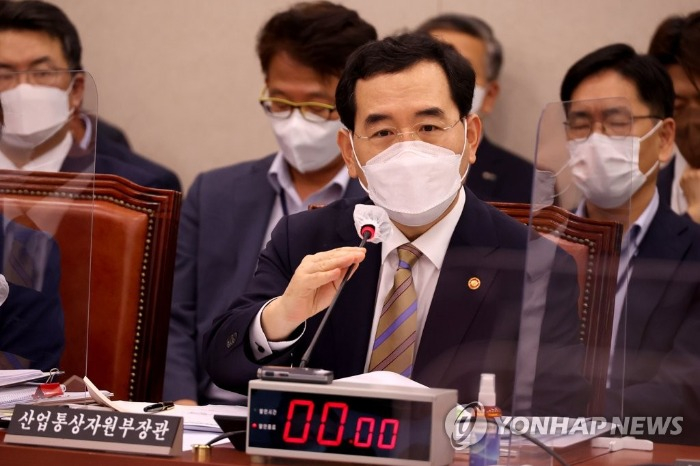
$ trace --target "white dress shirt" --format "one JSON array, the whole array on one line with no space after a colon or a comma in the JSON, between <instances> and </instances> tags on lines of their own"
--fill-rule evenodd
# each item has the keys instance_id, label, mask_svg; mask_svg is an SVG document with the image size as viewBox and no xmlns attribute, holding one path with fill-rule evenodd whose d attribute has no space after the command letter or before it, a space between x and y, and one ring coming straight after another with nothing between
<instances>
[{"instance_id":1,"label":"white dress shirt","mask_svg":"<svg viewBox=\"0 0 700 466\"><path fill-rule=\"evenodd\" d=\"M466 197L464 190L460 188L457 202L451 211L429 230L411 243L423 253L412 269L412 274L418 300L418 308L417 313L418 323L416 347L417 351L439 276L440 271L450 240L464 208ZM365 371L368 366L375 333L384 299L393 285L393 279L398 263L398 254L395 248L409 241L395 226L388 239L382 243L382 262L375 306L372 333L365 363ZM250 331L250 344L254 354L258 360L271 355L273 351L283 351L300 339L301 333L296 340L279 342L269 342L265 336L261 326L260 317L265 308L272 300L269 300L261 309L252 323Z\"/></svg>"},{"instance_id":2,"label":"white dress shirt","mask_svg":"<svg viewBox=\"0 0 700 466\"><path fill-rule=\"evenodd\" d=\"M20 167L18 167L0 150L0 169L15 170L50 172L59 172L72 145L73 139L69 131L63 140L56 146L40 156L33 159Z\"/></svg>"}]
</instances>

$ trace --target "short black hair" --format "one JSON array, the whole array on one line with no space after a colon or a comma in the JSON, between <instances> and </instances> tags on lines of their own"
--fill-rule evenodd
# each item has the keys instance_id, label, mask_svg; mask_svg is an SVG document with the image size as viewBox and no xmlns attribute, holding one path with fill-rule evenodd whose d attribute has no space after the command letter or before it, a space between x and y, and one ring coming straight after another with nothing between
<instances>
[{"instance_id":1,"label":"short black hair","mask_svg":"<svg viewBox=\"0 0 700 466\"><path fill-rule=\"evenodd\" d=\"M82 48L77 29L61 9L49 3L36 0L27 0L23 1L0 1L0 31L19 30L42 32L57 40L61 43L63 54L71 70L82 70L81 58Z\"/></svg>"},{"instance_id":2,"label":"short black hair","mask_svg":"<svg viewBox=\"0 0 700 466\"><path fill-rule=\"evenodd\" d=\"M418 27L416 32L432 33L437 30L445 30L465 34L480 40L485 44L487 55L487 81L493 81L498 79L503 61L503 55L502 46L495 36L491 27L483 20L477 17L452 13L446 13L434 17L427 20Z\"/></svg>"},{"instance_id":3,"label":"short black hair","mask_svg":"<svg viewBox=\"0 0 700 466\"><path fill-rule=\"evenodd\" d=\"M475 74L470 64L451 46L422 33L410 33L390 37L364 45L353 53L350 57L336 89L336 106L342 122L349 130L354 131L356 111L355 92L357 80L367 79L377 75L399 73L421 62L434 62L441 66L449 84L452 99L458 108L461 117L466 116L471 109L475 79Z\"/></svg>"},{"instance_id":4,"label":"short black hair","mask_svg":"<svg viewBox=\"0 0 700 466\"><path fill-rule=\"evenodd\" d=\"M679 16L672 16L663 21L656 30L649 46L649 54L657 59L665 66L677 64L682 66L686 73L700 76L700 10L685 17Z\"/></svg>"},{"instance_id":5,"label":"short black hair","mask_svg":"<svg viewBox=\"0 0 700 466\"><path fill-rule=\"evenodd\" d=\"M257 50L263 73L267 76L272 58L280 52L286 52L295 60L324 76L340 76L351 53L363 44L377 39L376 29L361 18L354 10L326 1L299 3L269 19L258 34Z\"/></svg>"},{"instance_id":6,"label":"short black hair","mask_svg":"<svg viewBox=\"0 0 700 466\"><path fill-rule=\"evenodd\" d=\"M641 100L647 105L653 113L665 118L673 116L674 94L672 81L666 71L657 60L650 56L637 54L633 48L626 44L612 44L596 50L577 61L567 72L562 82L560 94L561 100L565 102L570 101L572 96L576 89L583 81L592 76L607 71L614 71L630 81L634 84Z\"/></svg>"}]
</instances>

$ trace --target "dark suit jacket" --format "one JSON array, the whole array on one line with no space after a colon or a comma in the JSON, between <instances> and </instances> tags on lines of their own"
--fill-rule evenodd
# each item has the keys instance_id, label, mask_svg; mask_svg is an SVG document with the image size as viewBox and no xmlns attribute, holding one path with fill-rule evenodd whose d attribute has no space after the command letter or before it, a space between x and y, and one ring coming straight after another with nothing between
<instances>
[{"instance_id":1,"label":"dark suit jacket","mask_svg":"<svg viewBox=\"0 0 700 466\"><path fill-rule=\"evenodd\" d=\"M412 379L429 386L458 389L460 402L476 401L481 372L495 372L498 404L508 410L511 404L523 287L523 265L527 228L479 200L467 190L466 205L448 247L415 361ZM217 319L205 338L206 367L216 385L233 391L246 392L248 381L256 377L257 364L250 348L248 329L254 317L266 301L283 293L297 266L305 255L338 247L359 244L353 223L354 204L370 202L366 199L342 200L318 210L290 216L280 221L260 259L254 278L244 296L224 315ZM535 382L536 393L547 398L543 405L541 396L534 402L536 413L582 413L584 405L578 356L581 348L576 337L578 323L576 301L578 294L573 259L559 251L555 263L554 286L550 286L549 307L544 320L538 366L541 376ZM310 366L332 370L337 378L363 373L369 344L381 263L381 245L368 244L366 257L344 289L311 357ZM321 313L308 320L298 345L261 363L267 364L298 364L322 317ZM470 290L466 283L472 277L479 277L482 285L476 290Z\"/></svg>"},{"instance_id":2,"label":"dark suit jacket","mask_svg":"<svg viewBox=\"0 0 700 466\"><path fill-rule=\"evenodd\" d=\"M126 137L121 130L113 126L101 119L97 121L93 118L93 128L97 128L93 133L93 144L95 144L97 154L110 156L149 173L158 183L152 187L182 191L180 180L173 171L133 151L130 146Z\"/></svg>"},{"instance_id":3,"label":"dark suit jacket","mask_svg":"<svg viewBox=\"0 0 700 466\"><path fill-rule=\"evenodd\" d=\"M83 150L74 140L74 142L60 170L61 172L88 173L92 172L118 175L142 186L158 188L164 188L168 183L162 178L146 170L109 155L99 153L95 154L89 150Z\"/></svg>"},{"instance_id":4,"label":"dark suit jacket","mask_svg":"<svg viewBox=\"0 0 700 466\"><path fill-rule=\"evenodd\" d=\"M697 444L700 438L700 306L700 227L688 219L674 214L666 204L661 204L638 251L628 289L626 313L621 319L617 348L625 347L626 356L623 373L620 369L621 349L616 350L608 400L608 416L619 416L622 409L625 416L684 416L683 435L679 437L669 436L662 440L669 442L687 442ZM622 401L620 386L624 386L624 407Z\"/></svg>"},{"instance_id":5,"label":"dark suit jacket","mask_svg":"<svg viewBox=\"0 0 700 466\"><path fill-rule=\"evenodd\" d=\"M58 366L64 347L64 318L59 294L60 272L60 257L57 243L45 233L20 226L15 224L15 239L28 245L49 242L48 253L45 263L36 263L35 266L43 268L44 278L40 289L27 288L10 282L10 290L6 301L0 305L0 351L14 354L30 361L30 368L48 370ZM0 264L5 265L4 251L5 233L3 227L5 220L0 215ZM1 272L5 272L4 266Z\"/></svg>"},{"instance_id":6,"label":"dark suit jacket","mask_svg":"<svg viewBox=\"0 0 700 466\"><path fill-rule=\"evenodd\" d=\"M226 310L244 291L254 272L267 228L271 211L277 195L267 179L267 173L275 156L271 155L262 159L238 164L200 174L193 183L183 204L179 232L164 392L166 399L191 398L203 403L212 401L204 397L211 380L203 367L201 350L203 336L214 318ZM365 193L355 180L350 180L344 197L358 197Z\"/></svg>"},{"instance_id":7,"label":"dark suit jacket","mask_svg":"<svg viewBox=\"0 0 700 466\"><path fill-rule=\"evenodd\" d=\"M479 199L489 202L510 202L531 203L532 182L534 169L532 163L494 144L484 136L481 141L477 151L476 163L470 167L466 182L467 186Z\"/></svg>"}]
</instances>

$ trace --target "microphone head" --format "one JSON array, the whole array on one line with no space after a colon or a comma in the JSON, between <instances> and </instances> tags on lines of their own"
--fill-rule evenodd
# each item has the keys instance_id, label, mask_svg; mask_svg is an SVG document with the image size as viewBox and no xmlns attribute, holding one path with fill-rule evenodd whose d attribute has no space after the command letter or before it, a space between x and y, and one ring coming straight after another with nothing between
<instances>
[{"instance_id":1,"label":"microphone head","mask_svg":"<svg viewBox=\"0 0 700 466\"><path fill-rule=\"evenodd\" d=\"M392 231L392 224L385 210L378 206L372 205L356 204L353 216L357 233L362 238L366 233L371 233L367 241L374 243L379 243L388 238Z\"/></svg>"},{"instance_id":2,"label":"microphone head","mask_svg":"<svg viewBox=\"0 0 700 466\"><path fill-rule=\"evenodd\" d=\"M9 294L9 286L7 281L4 275L0 274L0 306L4 303L7 298Z\"/></svg>"}]
</instances>

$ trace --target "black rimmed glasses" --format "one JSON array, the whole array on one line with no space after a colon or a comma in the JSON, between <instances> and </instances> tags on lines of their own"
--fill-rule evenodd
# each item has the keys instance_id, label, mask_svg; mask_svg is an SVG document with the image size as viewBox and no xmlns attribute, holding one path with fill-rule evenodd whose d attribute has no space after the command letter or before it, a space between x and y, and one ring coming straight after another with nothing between
<instances>
[{"instance_id":1,"label":"black rimmed glasses","mask_svg":"<svg viewBox=\"0 0 700 466\"><path fill-rule=\"evenodd\" d=\"M267 88L263 88L259 101L265 112L273 118L285 119L290 117L295 109L298 109L304 119L313 122L319 123L331 120L336 109L334 105L317 102L294 102L286 99L266 96L267 92Z\"/></svg>"},{"instance_id":2,"label":"black rimmed glasses","mask_svg":"<svg viewBox=\"0 0 700 466\"><path fill-rule=\"evenodd\" d=\"M600 123L604 134L609 137L621 139L631 135L633 126L636 120L643 119L652 119L663 120L663 117L655 115L632 115L626 111L622 111L619 109L603 110L601 118L597 118L587 112L579 112L572 110L569 113L567 119L564 123L566 130L567 138L575 140L586 140L592 133L596 123Z\"/></svg>"},{"instance_id":3,"label":"black rimmed glasses","mask_svg":"<svg viewBox=\"0 0 700 466\"><path fill-rule=\"evenodd\" d=\"M461 117L452 124L448 124L442 120L437 118L429 118L413 125L410 131L405 131L401 132L397 128L378 125L374 128L370 125L369 134L365 136L354 133L354 137L365 142L376 152L380 152L386 149L395 143L403 140L407 140L409 135L412 135L419 140L433 145L444 146L449 142L449 131L457 125L462 119Z\"/></svg>"}]
</instances>

